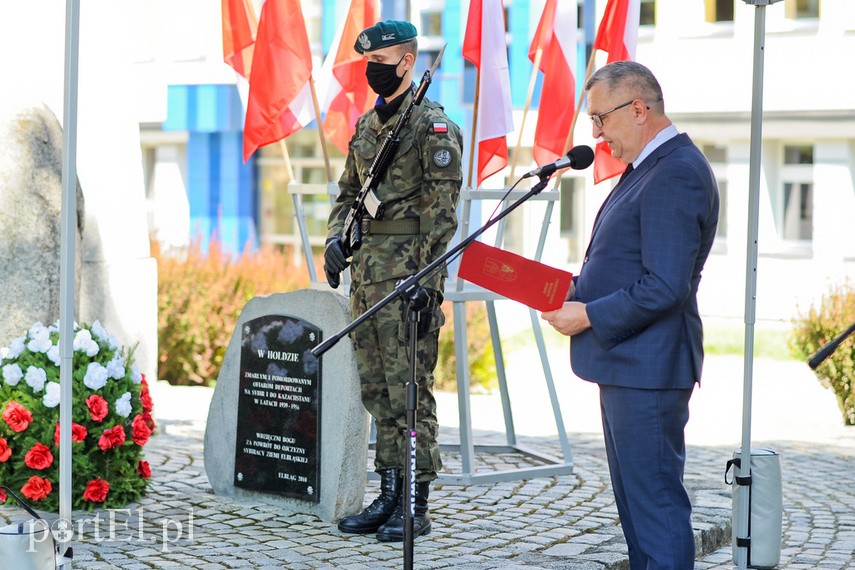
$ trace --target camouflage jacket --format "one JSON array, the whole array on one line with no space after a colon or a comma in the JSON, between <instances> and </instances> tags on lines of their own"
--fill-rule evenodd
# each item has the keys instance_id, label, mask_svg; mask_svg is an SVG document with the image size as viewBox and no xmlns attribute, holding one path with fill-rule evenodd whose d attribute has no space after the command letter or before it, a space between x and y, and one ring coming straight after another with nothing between
<instances>
[{"instance_id":1,"label":"camouflage jacket","mask_svg":"<svg viewBox=\"0 0 855 570\"><path fill-rule=\"evenodd\" d=\"M361 248L354 252L350 271L355 285L408 277L418 272L444 253L457 228L456 209L462 183L462 137L458 126L445 115L441 106L425 98L412 112L409 123L401 129L399 149L375 192L379 200L385 204L384 220L419 219L418 232L411 235L364 234ZM329 236L340 235L348 212L386 136L412 99L412 92L406 96L398 110L386 123L382 123L373 109L359 118L354 136L351 140L343 174L339 181L340 194L332 209L328 224ZM440 278L447 271L441 271L420 284L426 287L439 290Z\"/></svg>"}]
</instances>

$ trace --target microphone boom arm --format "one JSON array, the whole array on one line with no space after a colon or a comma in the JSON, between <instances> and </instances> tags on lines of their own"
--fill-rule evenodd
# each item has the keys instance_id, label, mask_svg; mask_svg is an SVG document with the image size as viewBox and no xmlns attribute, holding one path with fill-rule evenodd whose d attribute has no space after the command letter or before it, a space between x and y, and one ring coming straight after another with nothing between
<instances>
[{"instance_id":1,"label":"microphone boom arm","mask_svg":"<svg viewBox=\"0 0 855 570\"><path fill-rule=\"evenodd\" d=\"M316 357L319 357L331 348L342 338L376 313L395 298L407 294L416 287L421 279L445 263L455 255L467 247L487 230L529 199L538 194L545 188L549 180L549 174L539 176L540 180L527 193L490 220L484 225L417 273L401 281L395 286L395 290L362 314L343 329L309 351Z\"/></svg>"}]
</instances>

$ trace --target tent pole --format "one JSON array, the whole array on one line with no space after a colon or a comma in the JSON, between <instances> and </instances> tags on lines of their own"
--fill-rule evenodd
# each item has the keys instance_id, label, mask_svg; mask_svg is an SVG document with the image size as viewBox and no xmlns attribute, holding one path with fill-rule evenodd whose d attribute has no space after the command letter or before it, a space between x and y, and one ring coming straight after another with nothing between
<instances>
[{"instance_id":1,"label":"tent pole","mask_svg":"<svg viewBox=\"0 0 855 570\"><path fill-rule=\"evenodd\" d=\"M755 313L756 309L759 209L762 139L762 112L766 5L779 0L743 0L749 4L756 6L755 17L751 122L750 139L748 221L747 240L745 306L745 331L742 438L738 471L739 477L750 481L752 388ZM742 570L748 567L748 544L740 545L739 539L749 539L749 485L738 485L737 499L740 506L736 529L737 545L737 567Z\"/></svg>"},{"instance_id":2,"label":"tent pole","mask_svg":"<svg viewBox=\"0 0 855 570\"><path fill-rule=\"evenodd\" d=\"M60 337L59 341L60 359L60 451L59 466L60 524L68 523L69 527L58 530L71 530L71 448L72 384L74 313L75 253L77 230L77 169L76 162L77 140L77 110L80 0L67 0L66 5L63 122L61 224L60 299ZM71 570L71 561L66 559L60 567L64 570Z\"/></svg>"}]
</instances>

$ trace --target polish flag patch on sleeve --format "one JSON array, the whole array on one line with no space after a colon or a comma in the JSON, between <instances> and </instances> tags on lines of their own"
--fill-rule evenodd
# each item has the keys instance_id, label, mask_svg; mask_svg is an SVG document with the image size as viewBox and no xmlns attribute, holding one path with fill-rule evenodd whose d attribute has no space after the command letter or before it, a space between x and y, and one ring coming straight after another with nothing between
<instances>
[{"instance_id":1,"label":"polish flag patch on sleeve","mask_svg":"<svg viewBox=\"0 0 855 570\"><path fill-rule=\"evenodd\" d=\"M433 122L432 129L434 133L448 133L448 126L446 122Z\"/></svg>"}]
</instances>

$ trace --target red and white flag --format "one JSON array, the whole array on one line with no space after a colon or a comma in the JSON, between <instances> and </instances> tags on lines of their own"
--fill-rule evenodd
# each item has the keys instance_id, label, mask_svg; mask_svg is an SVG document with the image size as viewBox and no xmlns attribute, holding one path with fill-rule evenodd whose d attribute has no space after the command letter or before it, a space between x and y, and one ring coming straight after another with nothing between
<instances>
[{"instance_id":1,"label":"red and white flag","mask_svg":"<svg viewBox=\"0 0 855 570\"><path fill-rule=\"evenodd\" d=\"M608 0L593 46L608 53L607 63L625 60L633 60L635 56L640 18L640 0ZM611 156L611 152L607 143L601 142L596 145L594 168L594 182L597 183L622 173L626 166L623 162Z\"/></svg>"},{"instance_id":2,"label":"red and white flag","mask_svg":"<svg viewBox=\"0 0 855 570\"><path fill-rule=\"evenodd\" d=\"M575 3L556 0L547 0L542 16L529 49L529 58L534 63L538 49L542 52L539 68L544 75L533 147L533 156L536 163L542 165L555 161L564 154L575 113L577 44L577 12Z\"/></svg>"},{"instance_id":3,"label":"red and white flag","mask_svg":"<svg viewBox=\"0 0 855 570\"><path fill-rule=\"evenodd\" d=\"M327 95L323 106L325 117L323 123L323 131L328 140L346 155L349 142L355 132L357 119L373 107L377 96L368 85L365 75L367 59L353 49L359 33L377 22L378 13L375 0L351 0L350 7L323 66L319 83L319 90Z\"/></svg>"},{"instance_id":4,"label":"red and white flag","mask_svg":"<svg viewBox=\"0 0 855 570\"><path fill-rule=\"evenodd\" d=\"M251 65L257 28L257 20L250 0L222 0L222 21L223 51L224 61L234 69L241 76L248 79L250 75Z\"/></svg>"},{"instance_id":5,"label":"red and white flag","mask_svg":"<svg viewBox=\"0 0 855 570\"><path fill-rule=\"evenodd\" d=\"M637 45L638 33L638 28L640 20L640 0L608 0L594 43L594 49L599 49L608 53L607 63L618 61L634 59Z\"/></svg>"},{"instance_id":6,"label":"red and white flag","mask_svg":"<svg viewBox=\"0 0 855 570\"><path fill-rule=\"evenodd\" d=\"M292 134L310 122L314 117L311 90L312 58L305 24L299 0L266 0L261 11L250 77L250 86L244 130L244 162L260 147L280 140Z\"/></svg>"},{"instance_id":7,"label":"red and white flag","mask_svg":"<svg viewBox=\"0 0 855 570\"><path fill-rule=\"evenodd\" d=\"M507 133L513 131L512 107L505 30L504 8L502 0L472 0L470 4L463 46L462 55L479 70L479 96L477 121L475 136L478 143L478 162L477 185L481 185L483 180L505 167L508 163Z\"/></svg>"}]
</instances>

